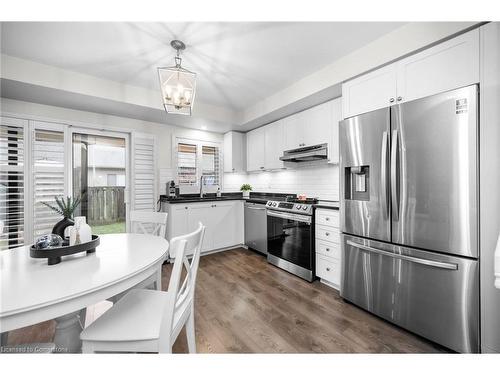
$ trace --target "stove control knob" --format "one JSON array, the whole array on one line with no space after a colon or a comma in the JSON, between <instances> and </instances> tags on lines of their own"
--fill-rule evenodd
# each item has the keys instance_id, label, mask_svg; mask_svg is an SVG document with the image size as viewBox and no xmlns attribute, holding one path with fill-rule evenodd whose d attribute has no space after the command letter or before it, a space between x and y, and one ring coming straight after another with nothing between
<instances>
[{"instance_id":1,"label":"stove control knob","mask_svg":"<svg viewBox=\"0 0 500 375\"><path fill-rule=\"evenodd\" d=\"M296 205L296 209L299 209L297 210L301 209L301 205Z\"/></svg>"},{"instance_id":2,"label":"stove control knob","mask_svg":"<svg viewBox=\"0 0 500 375\"><path fill-rule=\"evenodd\" d=\"M273 205L271 206L276 207L277 205L277 203L275 202L271 204Z\"/></svg>"},{"instance_id":3,"label":"stove control knob","mask_svg":"<svg viewBox=\"0 0 500 375\"><path fill-rule=\"evenodd\" d=\"M303 206L302 208L303 210L307 210L309 208L307 206Z\"/></svg>"},{"instance_id":4,"label":"stove control knob","mask_svg":"<svg viewBox=\"0 0 500 375\"><path fill-rule=\"evenodd\" d=\"M270 206L272 205L272 202L268 202L267 205Z\"/></svg>"}]
</instances>

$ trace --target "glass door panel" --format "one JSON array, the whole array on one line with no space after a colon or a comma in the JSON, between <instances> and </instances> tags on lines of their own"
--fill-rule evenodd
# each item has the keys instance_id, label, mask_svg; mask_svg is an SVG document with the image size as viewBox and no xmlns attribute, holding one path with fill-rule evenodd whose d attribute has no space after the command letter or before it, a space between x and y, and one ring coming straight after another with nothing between
<instances>
[{"instance_id":1,"label":"glass door panel","mask_svg":"<svg viewBox=\"0 0 500 375\"><path fill-rule=\"evenodd\" d=\"M126 138L78 133L73 133L72 145L73 151L73 197L82 197L82 201L74 216L87 216L87 222L92 228L92 234L122 233L126 231L126 195L127 173Z\"/></svg>"}]
</instances>

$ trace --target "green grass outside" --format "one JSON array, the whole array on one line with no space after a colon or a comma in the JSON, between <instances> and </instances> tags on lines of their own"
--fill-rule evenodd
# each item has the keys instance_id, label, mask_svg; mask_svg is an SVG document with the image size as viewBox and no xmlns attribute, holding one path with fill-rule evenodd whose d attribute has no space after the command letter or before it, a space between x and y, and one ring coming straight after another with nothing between
<instances>
[{"instance_id":1,"label":"green grass outside","mask_svg":"<svg viewBox=\"0 0 500 375\"><path fill-rule=\"evenodd\" d=\"M118 222L116 223L109 224L103 225L90 225L92 230L92 234L100 235L102 234L121 233L125 233L126 229L125 224L125 222Z\"/></svg>"}]
</instances>

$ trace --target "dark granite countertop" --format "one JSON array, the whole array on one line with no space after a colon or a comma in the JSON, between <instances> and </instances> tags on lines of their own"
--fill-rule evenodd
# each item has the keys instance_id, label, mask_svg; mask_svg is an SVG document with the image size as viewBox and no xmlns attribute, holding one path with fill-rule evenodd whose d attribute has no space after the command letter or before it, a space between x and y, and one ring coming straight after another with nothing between
<instances>
[{"instance_id":1,"label":"dark granite countertop","mask_svg":"<svg viewBox=\"0 0 500 375\"><path fill-rule=\"evenodd\" d=\"M174 204L187 203L195 203L202 202L219 201L240 200L244 200L248 202L258 203L265 204L269 200L276 199L280 199L284 200L288 196L297 196L294 194L276 194L272 193L250 192L250 198L244 199L241 192L236 192L234 193L222 193L221 197L217 197L214 193L209 194L205 194L203 198L200 198L198 194L186 194L179 197L173 198L168 197L165 195L160 195L160 201L164 203Z\"/></svg>"},{"instance_id":2,"label":"dark granite countertop","mask_svg":"<svg viewBox=\"0 0 500 375\"><path fill-rule=\"evenodd\" d=\"M334 201L320 200L318 203L313 205L315 209L317 208L332 209L339 210L340 204L340 202L338 201Z\"/></svg>"}]
</instances>

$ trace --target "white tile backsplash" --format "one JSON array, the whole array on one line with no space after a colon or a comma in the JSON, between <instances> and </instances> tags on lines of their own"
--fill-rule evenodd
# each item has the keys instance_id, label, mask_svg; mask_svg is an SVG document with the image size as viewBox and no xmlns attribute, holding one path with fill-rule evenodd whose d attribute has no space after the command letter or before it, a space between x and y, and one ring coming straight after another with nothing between
<instances>
[{"instance_id":1,"label":"white tile backsplash","mask_svg":"<svg viewBox=\"0 0 500 375\"><path fill-rule=\"evenodd\" d=\"M293 169L242 174L232 173L224 173L224 192L232 192L239 191L240 186L244 183L249 183L255 192L265 192L286 193L305 194L309 197L316 197L327 200L339 200L339 170L338 165L326 164L327 165L313 166L310 165Z\"/></svg>"}]
</instances>

